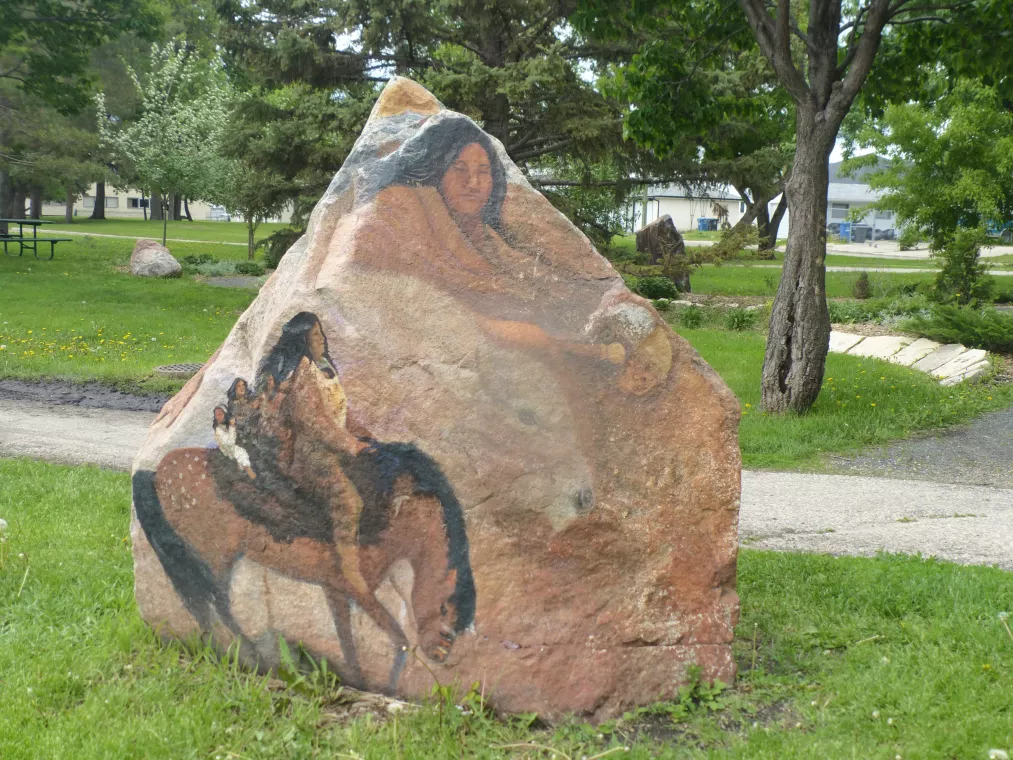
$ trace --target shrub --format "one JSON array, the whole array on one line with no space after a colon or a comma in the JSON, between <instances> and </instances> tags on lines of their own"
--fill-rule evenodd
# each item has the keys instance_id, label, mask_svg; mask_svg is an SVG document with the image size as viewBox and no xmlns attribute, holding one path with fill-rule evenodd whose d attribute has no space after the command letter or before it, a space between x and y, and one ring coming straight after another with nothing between
<instances>
[{"instance_id":1,"label":"shrub","mask_svg":"<svg viewBox=\"0 0 1013 760\"><path fill-rule=\"evenodd\" d=\"M893 322L900 318L928 314L930 305L925 295L914 294L886 298L870 299L866 301L829 301L828 306L832 323L849 324L866 322L877 323Z\"/></svg>"},{"instance_id":2,"label":"shrub","mask_svg":"<svg viewBox=\"0 0 1013 760\"><path fill-rule=\"evenodd\" d=\"M685 328L694 329L700 327L704 321L704 314L702 308L695 306L691 306L684 309L680 315L680 322Z\"/></svg>"},{"instance_id":3,"label":"shrub","mask_svg":"<svg viewBox=\"0 0 1013 760\"><path fill-rule=\"evenodd\" d=\"M916 247L918 243L923 239L921 233L915 226L909 225L902 229L897 238L900 250L910 250Z\"/></svg>"},{"instance_id":4,"label":"shrub","mask_svg":"<svg viewBox=\"0 0 1013 760\"><path fill-rule=\"evenodd\" d=\"M866 300L870 297L871 289L868 273L864 271L859 274L859 275L853 286L852 292L855 299L862 300Z\"/></svg>"},{"instance_id":5,"label":"shrub","mask_svg":"<svg viewBox=\"0 0 1013 760\"><path fill-rule=\"evenodd\" d=\"M905 328L930 339L945 343L961 343L967 346L1003 353L1013 352L1013 314L1004 313L991 308L980 310L952 305L939 305L932 309L930 316L917 317L905 323Z\"/></svg>"},{"instance_id":6,"label":"shrub","mask_svg":"<svg viewBox=\"0 0 1013 760\"><path fill-rule=\"evenodd\" d=\"M648 299L669 298L676 298L679 292L674 283L669 279L665 277L652 276L641 278L638 282L635 289L638 294Z\"/></svg>"},{"instance_id":7,"label":"shrub","mask_svg":"<svg viewBox=\"0 0 1013 760\"><path fill-rule=\"evenodd\" d=\"M257 247L264 247L264 265L270 269L276 268L284 255L291 247L305 232L291 228L282 228L257 243Z\"/></svg>"},{"instance_id":8,"label":"shrub","mask_svg":"<svg viewBox=\"0 0 1013 760\"><path fill-rule=\"evenodd\" d=\"M749 310L741 308L731 308L726 315L726 325L728 329L740 331L752 328L756 324L758 316L755 310Z\"/></svg>"},{"instance_id":9,"label":"shrub","mask_svg":"<svg viewBox=\"0 0 1013 760\"><path fill-rule=\"evenodd\" d=\"M935 286L935 299L942 303L954 303L966 305L988 300L994 285L993 279L987 276L987 267L979 260L980 249L988 241L984 231L980 229L958 229L943 250L933 253L942 263L942 268L937 276Z\"/></svg>"},{"instance_id":10,"label":"shrub","mask_svg":"<svg viewBox=\"0 0 1013 760\"><path fill-rule=\"evenodd\" d=\"M194 266L188 268L190 272L196 274L209 277L226 276L236 275L236 262L232 261L221 261L213 260L210 262L201 264Z\"/></svg>"},{"instance_id":11,"label":"shrub","mask_svg":"<svg viewBox=\"0 0 1013 760\"><path fill-rule=\"evenodd\" d=\"M213 262L216 260L214 256L208 253L203 253L199 254L184 256L181 263L185 266L195 267Z\"/></svg>"},{"instance_id":12,"label":"shrub","mask_svg":"<svg viewBox=\"0 0 1013 760\"><path fill-rule=\"evenodd\" d=\"M254 261L243 261L235 263L235 270L237 274L252 276L260 276L264 274L265 270L264 266L258 262Z\"/></svg>"}]
</instances>

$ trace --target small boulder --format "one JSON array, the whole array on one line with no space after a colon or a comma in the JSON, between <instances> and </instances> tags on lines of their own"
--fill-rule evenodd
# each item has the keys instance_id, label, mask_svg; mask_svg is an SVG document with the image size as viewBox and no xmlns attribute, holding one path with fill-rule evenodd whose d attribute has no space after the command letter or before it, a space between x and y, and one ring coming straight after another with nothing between
<instances>
[{"instance_id":1,"label":"small boulder","mask_svg":"<svg viewBox=\"0 0 1013 760\"><path fill-rule=\"evenodd\" d=\"M665 275L673 281L681 292L691 292L689 273L690 265L686 253L684 241L670 216L666 214L644 227L636 233L636 247L638 252L649 254L651 264L661 264Z\"/></svg>"},{"instance_id":2,"label":"small boulder","mask_svg":"<svg viewBox=\"0 0 1013 760\"><path fill-rule=\"evenodd\" d=\"M132 275L144 277L179 277L182 271L180 263L174 258L166 247L150 239L139 239L136 243L130 259L130 270Z\"/></svg>"}]
</instances>

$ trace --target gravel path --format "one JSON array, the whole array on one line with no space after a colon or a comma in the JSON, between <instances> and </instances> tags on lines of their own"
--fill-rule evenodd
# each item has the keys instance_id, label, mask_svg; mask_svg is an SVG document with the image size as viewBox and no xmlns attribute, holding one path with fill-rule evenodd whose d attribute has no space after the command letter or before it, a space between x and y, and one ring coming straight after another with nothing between
<instances>
[{"instance_id":1,"label":"gravel path","mask_svg":"<svg viewBox=\"0 0 1013 760\"><path fill-rule=\"evenodd\" d=\"M1013 490L974 483L992 483L1013 487L1013 473L1004 456L1013 442L1013 411L993 415L960 434L889 446L884 454L838 459L837 467L916 476L919 481L880 477L744 471L739 533L744 546L777 550L869 555L881 550L932 555L958 563L996 565L1013 570L1013 552L1009 551L1008 536L1013 535ZM58 404L0 398L0 456L29 456L67 464L92 464L127 471L155 415L151 412L88 408L77 404ZM959 484L934 482L916 465L905 469L882 467L884 463L900 461L899 447L914 447L926 467L932 461L936 478L959 479ZM957 454L946 470L939 466L941 446L954 446Z\"/></svg>"}]
</instances>

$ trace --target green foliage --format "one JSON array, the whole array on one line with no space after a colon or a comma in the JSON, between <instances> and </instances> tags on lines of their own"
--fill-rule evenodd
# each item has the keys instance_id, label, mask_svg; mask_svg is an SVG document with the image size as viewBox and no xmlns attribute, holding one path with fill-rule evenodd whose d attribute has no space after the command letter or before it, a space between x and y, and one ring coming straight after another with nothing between
<instances>
[{"instance_id":1,"label":"green foliage","mask_svg":"<svg viewBox=\"0 0 1013 760\"><path fill-rule=\"evenodd\" d=\"M71 2L56 0L28 0L24 2L0 2L0 81L14 82L24 91L66 112L75 111L87 106L92 78L88 69L93 50L124 33L132 32L149 39L156 35L162 21L161 14L154 3L143 0L78 0Z\"/></svg>"},{"instance_id":2,"label":"green foliage","mask_svg":"<svg viewBox=\"0 0 1013 760\"><path fill-rule=\"evenodd\" d=\"M276 231L260 242L258 246L264 248L264 266L270 269L277 268L283 256L302 235L302 231L290 228L283 228Z\"/></svg>"},{"instance_id":3,"label":"green foliage","mask_svg":"<svg viewBox=\"0 0 1013 760\"><path fill-rule=\"evenodd\" d=\"M703 310L698 306L687 306L679 315L679 322L682 326L692 329L699 327L704 323L704 315Z\"/></svg>"},{"instance_id":4,"label":"green foliage","mask_svg":"<svg viewBox=\"0 0 1013 760\"><path fill-rule=\"evenodd\" d=\"M249 276L260 276L264 274L266 268L261 263L254 261L242 261L235 263L235 269L238 274Z\"/></svg>"},{"instance_id":5,"label":"green foliage","mask_svg":"<svg viewBox=\"0 0 1013 760\"><path fill-rule=\"evenodd\" d=\"M866 122L857 132L857 141L874 149L877 154L897 156L885 169L869 177L870 185L884 193L876 207L894 211L906 244L918 234L927 237L934 252L948 248L959 228L984 228L988 222L1002 222L1013 219L1013 115L999 88L968 79L950 81L941 72L929 78L928 95L924 101L909 101L887 107L880 120ZM875 160L874 154L852 161L857 166Z\"/></svg>"},{"instance_id":6,"label":"green foliage","mask_svg":"<svg viewBox=\"0 0 1013 760\"><path fill-rule=\"evenodd\" d=\"M756 310L751 310L740 308L733 308L728 311L725 324L728 329L739 331L750 329L758 322L758 315Z\"/></svg>"},{"instance_id":7,"label":"green foliage","mask_svg":"<svg viewBox=\"0 0 1013 760\"><path fill-rule=\"evenodd\" d=\"M935 298L944 303L953 302L963 305L976 303L989 300L994 284L993 279L987 276L987 267L980 259L980 249L987 241L985 231L981 229L958 229L947 241L944 248L935 252L934 256L942 261L942 268L936 278Z\"/></svg>"},{"instance_id":8,"label":"green foliage","mask_svg":"<svg viewBox=\"0 0 1013 760\"><path fill-rule=\"evenodd\" d=\"M707 249L708 253L716 260L726 260L740 257L745 253L749 255L755 255L750 249L759 246L758 228L753 225L736 225L721 232L720 238L716 244Z\"/></svg>"},{"instance_id":9,"label":"green foliage","mask_svg":"<svg viewBox=\"0 0 1013 760\"><path fill-rule=\"evenodd\" d=\"M728 705L728 685L720 681L708 683L701 680L701 669L693 664L687 670L688 683L680 688L675 699L638 708L624 714L622 720L626 722L633 722L648 716L660 716L668 718L674 723L682 723L695 715L723 711Z\"/></svg>"},{"instance_id":10,"label":"green foliage","mask_svg":"<svg viewBox=\"0 0 1013 760\"><path fill-rule=\"evenodd\" d=\"M865 300L869 298L871 294L871 288L867 271L863 271L859 275L853 288L853 298L860 300Z\"/></svg>"},{"instance_id":11,"label":"green foliage","mask_svg":"<svg viewBox=\"0 0 1013 760\"><path fill-rule=\"evenodd\" d=\"M669 298L676 298L679 292L674 283L666 277L649 276L640 278L636 285L635 290L638 294L648 299Z\"/></svg>"},{"instance_id":12,"label":"green foliage","mask_svg":"<svg viewBox=\"0 0 1013 760\"><path fill-rule=\"evenodd\" d=\"M868 323L893 324L904 318L928 313L930 306L929 298L919 293L898 296L870 299L862 301L850 300L829 300L828 305L832 323L839 324Z\"/></svg>"},{"instance_id":13,"label":"green foliage","mask_svg":"<svg viewBox=\"0 0 1013 760\"><path fill-rule=\"evenodd\" d=\"M923 239L922 231L913 225L907 225L902 228L897 238L899 249L905 251L914 249Z\"/></svg>"},{"instance_id":14,"label":"green foliage","mask_svg":"<svg viewBox=\"0 0 1013 760\"><path fill-rule=\"evenodd\" d=\"M923 336L944 343L961 343L970 347L984 349L999 353L1013 353L1013 315L990 308L980 310L952 305L940 305L933 308L929 316L916 317L905 324L905 328Z\"/></svg>"},{"instance_id":15,"label":"green foliage","mask_svg":"<svg viewBox=\"0 0 1013 760\"><path fill-rule=\"evenodd\" d=\"M216 257L208 253L201 253L188 255L181 259L181 263L185 266L189 266L193 267L214 262Z\"/></svg>"}]
</instances>

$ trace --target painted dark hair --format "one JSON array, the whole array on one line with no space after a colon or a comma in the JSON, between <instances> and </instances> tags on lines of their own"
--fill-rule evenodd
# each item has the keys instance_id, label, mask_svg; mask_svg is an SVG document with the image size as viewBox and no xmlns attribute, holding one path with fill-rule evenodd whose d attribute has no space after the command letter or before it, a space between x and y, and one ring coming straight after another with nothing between
<instances>
[{"instance_id":1,"label":"painted dark hair","mask_svg":"<svg viewBox=\"0 0 1013 760\"><path fill-rule=\"evenodd\" d=\"M482 147L489 159L492 181L492 191L482 211L483 222L491 226L498 227L501 210L506 193L506 173L491 139L467 117L445 118L438 122L426 126L404 143L400 149L390 157L395 161L390 174L383 182L383 186L398 185L433 187L439 188L443 178L465 147L474 143Z\"/></svg>"},{"instance_id":2,"label":"painted dark hair","mask_svg":"<svg viewBox=\"0 0 1013 760\"><path fill-rule=\"evenodd\" d=\"M334 363L329 354L326 335L317 316L309 312L300 312L289 320L283 327L281 335L278 341L261 363L257 375L258 390L262 390L265 386L266 377L273 376L276 386L287 379L297 368L304 356L312 361L307 339L310 331L316 325L320 326L324 341L324 357L333 367Z\"/></svg>"},{"instance_id":3,"label":"painted dark hair","mask_svg":"<svg viewBox=\"0 0 1013 760\"><path fill-rule=\"evenodd\" d=\"M248 397L253 395L253 389L251 388L250 383L241 377L236 377L227 392L227 397L231 403L236 397L236 391L239 384L241 381L246 387L246 396Z\"/></svg>"}]
</instances>

